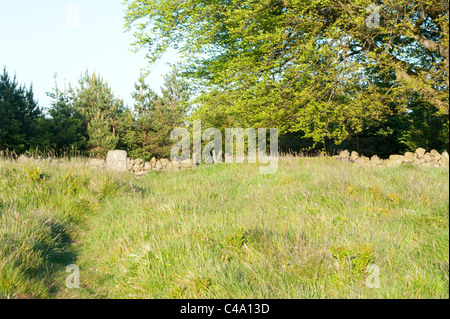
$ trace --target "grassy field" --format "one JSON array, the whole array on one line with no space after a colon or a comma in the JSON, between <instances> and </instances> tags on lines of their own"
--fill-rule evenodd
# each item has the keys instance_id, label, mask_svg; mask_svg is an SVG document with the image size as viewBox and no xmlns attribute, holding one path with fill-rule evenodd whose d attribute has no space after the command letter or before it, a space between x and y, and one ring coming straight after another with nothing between
<instances>
[{"instance_id":1,"label":"grassy field","mask_svg":"<svg viewBox=\"0 0 450 319\"><path fill-rule=\"evenodd\" d=\"M151 172L143 178L137 179L129 173L118 174L67 163L57 166L0 162L0 298L449 298L449 168L432 168L403 165L397 168L364 168L326 158L305 158L285 157L280 159L278 171L272 175L260 175L258 166L250 164L228 164L201 166L196 169L176 172ZM80 269L80 289L68 289L65 284L68 264L76 264ZM373 274L373 264L379 268L380 288L368 287L365 283Z\"/></svg>"}]
</instances>

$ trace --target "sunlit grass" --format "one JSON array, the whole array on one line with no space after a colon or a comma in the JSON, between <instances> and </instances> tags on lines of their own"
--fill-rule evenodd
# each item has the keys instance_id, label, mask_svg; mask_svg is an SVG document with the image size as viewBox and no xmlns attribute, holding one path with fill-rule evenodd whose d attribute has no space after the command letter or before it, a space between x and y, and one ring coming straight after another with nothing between
<instances>
[{"instance_id":1,"label":"sunlit grass","mask_svg":"<svg viewBox=\"0 0 450 319\"><path fill-rule=\"evenodd\" d=\"M406 167L369 169L334 161L328 158L305 158L285 157L280 160L278 171L272 175L260 175L258 166L249 164L225 164L201 166L196 169L176 172L150 172L145 178L137 179L129 173L116 174L66 163L57 167L46 164L15 164L0 162L0 296L10 298L46 297L51 298L383 298L448 298L449 251L449 172L447 168ZM73 262L80 267L81 289L65 288L65 267ZM370 288L365 285L370 263L380 268L380 288Z\"/></svg>"}]
</instances>

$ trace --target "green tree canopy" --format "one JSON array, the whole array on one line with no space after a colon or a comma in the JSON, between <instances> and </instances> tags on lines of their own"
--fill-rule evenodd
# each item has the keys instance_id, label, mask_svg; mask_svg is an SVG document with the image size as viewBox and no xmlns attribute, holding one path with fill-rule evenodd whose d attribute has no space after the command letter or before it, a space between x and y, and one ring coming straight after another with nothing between
<instances>
[{"instance_id":1,"label":"green tree canopy","mask_svg":"<svg viewBox=\"0 0 450 319\"><path fill-rule=\"evenodd\" d=\"M185 126L184 122L190 109L190 90L186 82L181 77L177 69L175 67L171 72L164 77L164 82L161 88L161 96L158 96L145 81L146 76L142 73L139 79L135 86L135 91L132 95L135 100L134 106L136 115L135 130L135 134L130 130L128 134L129 140L134 139L136 143L135 149L131 151L131 155L135 157L141 157L146 160L153 156L160 157L168 157L173 143L170 139L170 133L174 128ZM133 135L133 139L129 136Z\"/></svg>"},{"instance_id":2,"label":"green tree canopy","mask_svg":"<svg viewBox=\"0 0 450 319\"><path fill-rule=\"evenodd\" d=\"M60 155L62 152L71 150L82 151L86 150L87 134L87 121L75 107L71 97L66 91L62 91L58 88L56 73L55 76L55 86L51 92L46 93L52 100L50 107L47 112L50 117L41 120L42 145L46 150L55 152Z\"/></svg>"},{"instance_id":3,"label":"green tree canopy","mask_svg":"<svg viewBox=\"0 0 450 319\"><path fill-rule=\"evenodd\" d=\"M197 81L201 95L199 112L209 118L243 126L278 127L282 133L302 131L317 142L329 137L339 143L351 133L357 133L394 112L404 111L408 106L410 95L417 93L442 112L448 114L448 1L430 0L415 1L397 0L374 1L370 0L222 0L214 1L196 0L182 1L160 0L127 0L126 29L134 31L136 49L145 49L151 62L156 61L170 47L177 48L185 58L184 72Z\"/></svg>"},{"instance_id":4,"label":"green tree canopy","mask_svg":"<svg viewBox=\"0 0 450 319\"><path fill-rule=\"evenodd\" d=\"M82 114L87 124L87 130L89 139L88 143L89 151L97 156L105 156L107 151L115 148L119 140L117 129L120 125L121 116L125 110L123 105L123 101L115 97L111 89L107 83L101 76L95 73L91 75L86 71L79 81L79 87L75 89L70 88L71 96L76 111Z\"/></svg>"},{"instance_id":5,"label":"green tree canopy","mask_svg":"<svg viewBox=\"0 0 450 319\"><path fill-rule=\"evenodd\" d=\"M0 150L4 150L8 149L19 154L26 151L33 149L39 145L38 140L38 120L41 116L41 112L36 101L34 99L32 85L27 90L25 86L19 85L16 79L16 75L12 80L9 76L5 68L0 78Z\"/></svg>"}]
</instances>

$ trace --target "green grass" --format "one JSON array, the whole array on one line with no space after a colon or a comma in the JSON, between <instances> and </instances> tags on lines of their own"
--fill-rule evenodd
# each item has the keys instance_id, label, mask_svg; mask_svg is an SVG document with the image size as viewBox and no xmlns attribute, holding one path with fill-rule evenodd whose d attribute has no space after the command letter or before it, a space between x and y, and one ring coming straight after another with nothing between
<instances>
[{"instance_id":1,"label":"green grass","mask_svg":"<svg viewBox=\"0 0 450 319\"><path fill-rule=\"evenodd\" d=\"M259 175L259 166L248 164L228 164L201 166L196 169L176 172L150 172L145 178L137 179L129 173L117 174L66 163L54 168L44 163L37 165L0 162L0 297L7 298L449 298L449 168L430 168L404 165L397 168L364 168L323 158L303 158L285 157L280 160L278 171L272 175ZM81 289L67 289L65 268L69 264L79 265ZM371 264L380 268L380 288L370 288L365 285Z\"/></svg>"}]
</instances>

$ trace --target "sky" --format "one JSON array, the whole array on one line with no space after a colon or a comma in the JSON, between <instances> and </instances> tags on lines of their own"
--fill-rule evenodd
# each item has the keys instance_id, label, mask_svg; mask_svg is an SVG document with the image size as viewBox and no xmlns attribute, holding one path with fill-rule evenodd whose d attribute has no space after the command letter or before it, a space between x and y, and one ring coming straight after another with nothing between
<instances>
[{"instance_id":1,"label":"sky","mask_svg":"<svg viewBox=\"0 0 450 319\"><path fill-rule=\"evenodd\" d=\"M32 83L35 98L41 107L48 108L52 100L45 95L54 87L54 74L57 73L59 89L68 88L69 83L78 87L78 81L82 73L86 71L98 73L106 80L116 96L122 99L131 107L134 103L131 94L142 69L148 68L151 72L147 80L148 84L158 93L165 74L171 70L167 62L177 62L178 57L174 50L166 54L155 65L149 65L143 52L133 53L131 44L134 40L132 32L124 32L124 15L125 5L119 0L0 0L0 69L5 67L11 77L15 74L18 82L28 87Z\"/></svg>"}]
</instances>

